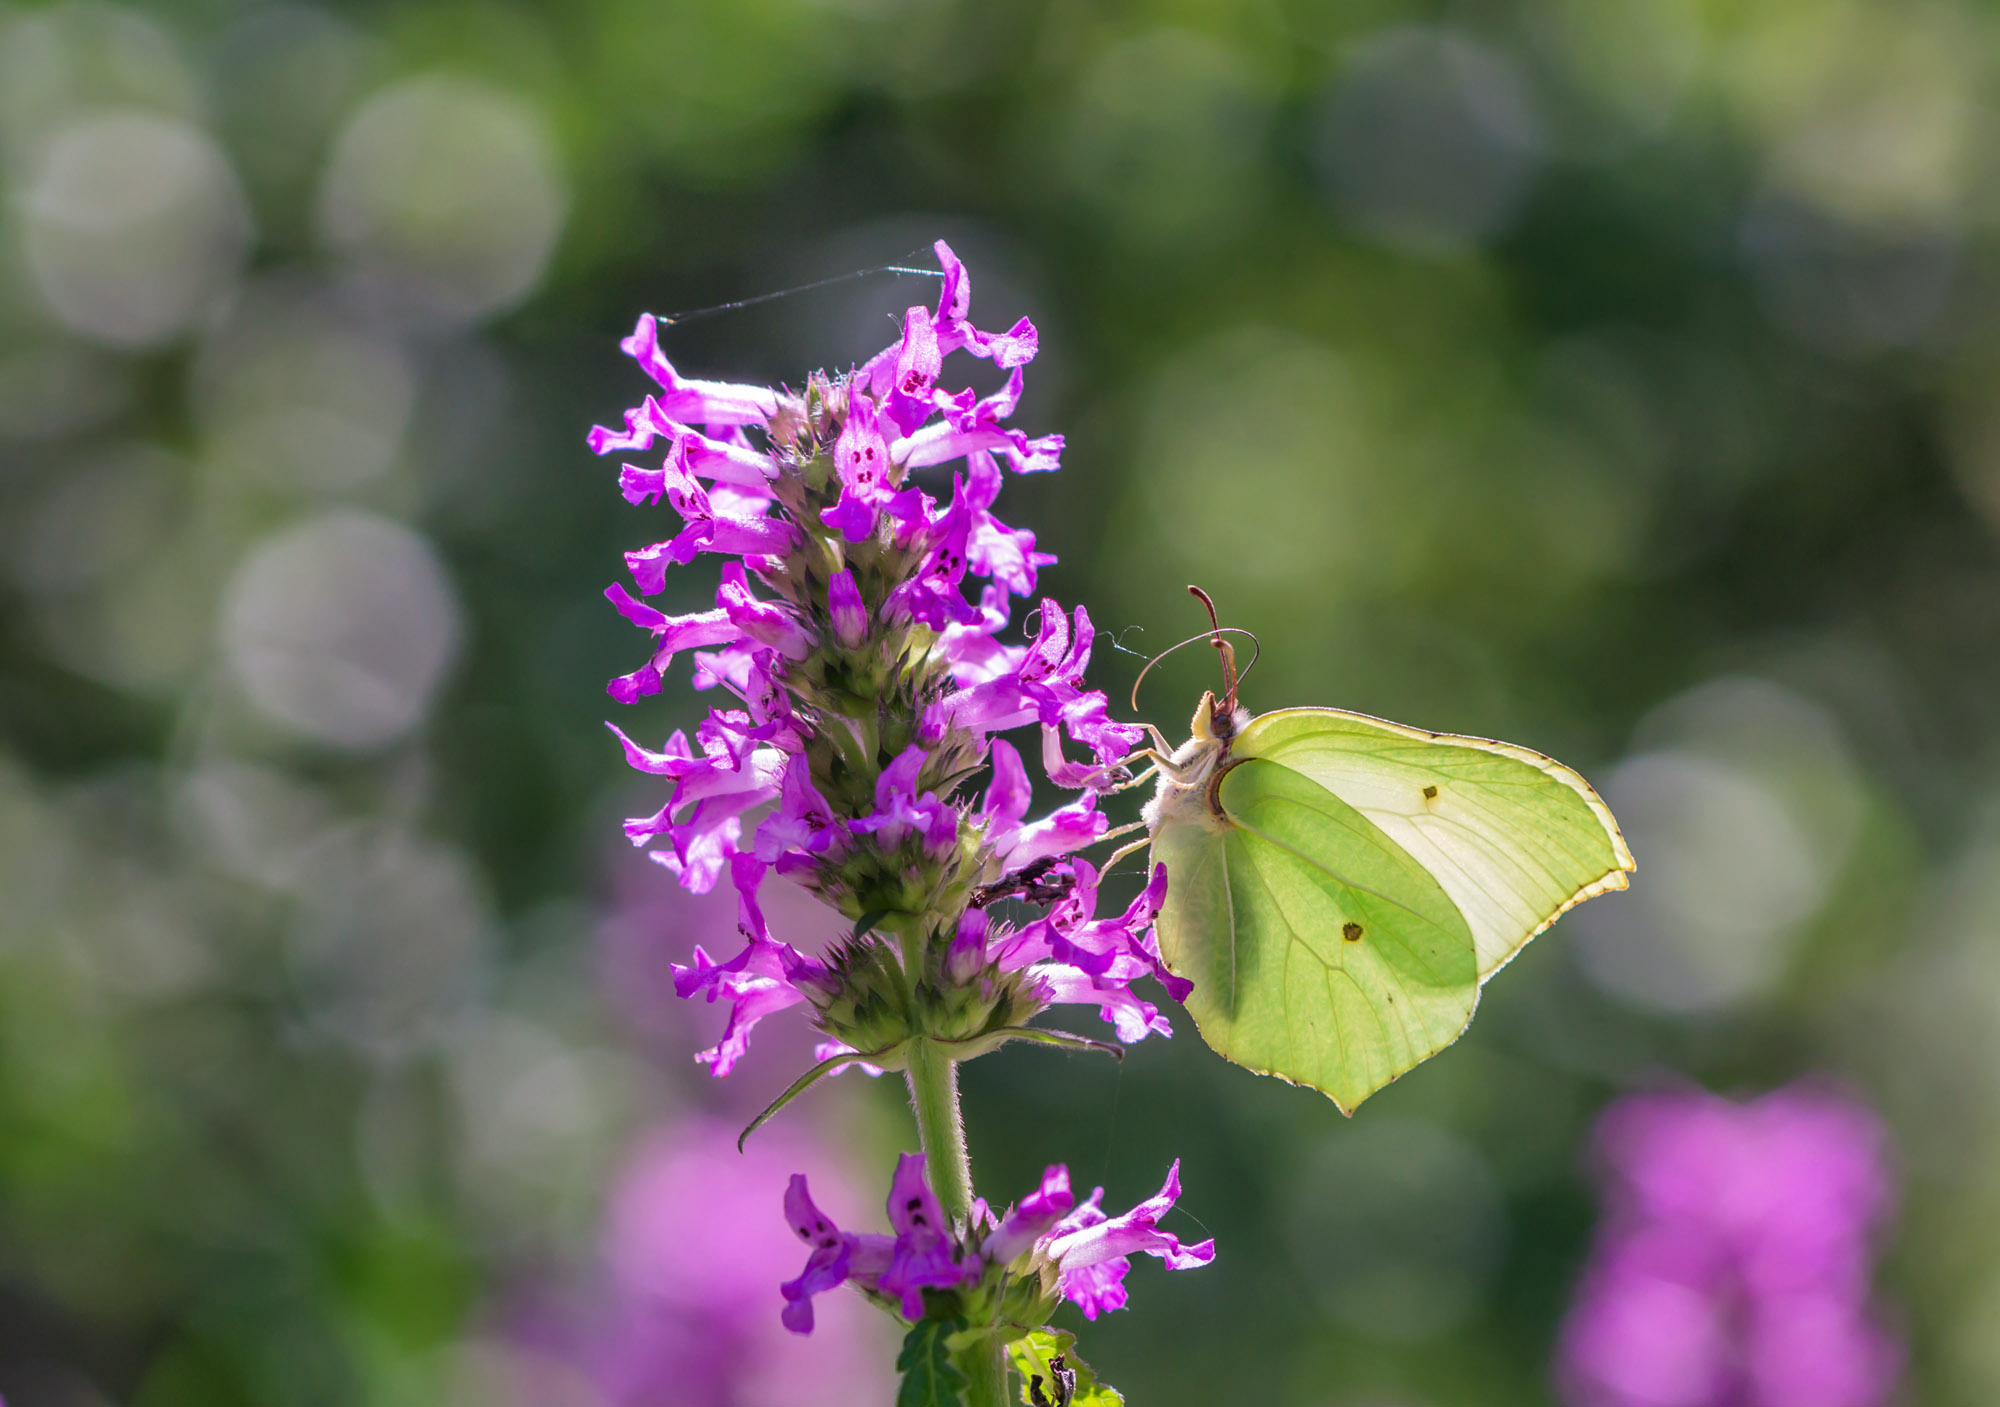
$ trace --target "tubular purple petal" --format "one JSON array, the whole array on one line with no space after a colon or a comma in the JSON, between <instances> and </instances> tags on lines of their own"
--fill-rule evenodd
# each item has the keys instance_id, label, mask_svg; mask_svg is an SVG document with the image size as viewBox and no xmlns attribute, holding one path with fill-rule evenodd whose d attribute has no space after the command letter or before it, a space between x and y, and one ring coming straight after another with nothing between
<instances>
[{"instance_id":1,"label":"tubular purple petal","mask_svg":"<svg viewBox=\"0 0 2000 1407\"><path fill-rule=\"evenodd\" d=\"M923 1288L950 1288L977 1280L980 1267L976 1257L968 1257L955 1238L925 1174L924 1157L920 1154L905 1154L899 1160L888 1201L888 1216L896 1237L889 1266L879 1281L882 1291L901 1297L903 1316L913 1321L924 1317Z\"/></svg>"},{"instance_id":2,"label":"tubular purple petal","mask_svg":"<svg viewBox=\"0 0 2000 1407\"><path fill-rule=\"evenodd\" d=\"M716 597L718 607L730 622L743 636L770 647L789 659L801 659L812 652L813 640L810 632L790 608L760 600L751 592L742 563L731 562L724 565L721 584Z\"/></svg>"},{"instance_id":3,"label":"tubular purple petal","mask_svg":"<svg viewBox=\"0 0 2000 1407\"><path fill-rule=\"evenodd\" d=\"M619 344L662 389L661 404L677 419L710 426L763 425L777 409L776 395L764 387L683 379L659 349L656 320L649 314L640 316L634 333Z\"/></svg>"},{"instance_id":4,"label":"tubular purple petal","mask_svg":"<svg viewBox=\"0 0 2000 1407\"><path fill-rule=\"evenodd\" d=\"M1008 846L1003 838L1016 832L1032 800L1032 786L1018 751L1006 741L996 739L991 746L992 776L980 814L989 826L989 839L996 849L1004 853Z\"/></svg>"},{"instance_id":5,"label":"tubular purple petal","mask_svg":"<svg viewBox=\"0 0 2000 1407\"><path fill-rule=\"evenodd\" d=\"M867 611L852 571L844 568L831 576L828 588L828 604L836 638L849 649L859 645L866 639L869 624Z\"/></svg>"},{"instance_id":6,"label":"tubular purple petal","mask_svg":"<svg viewBox=\"0 0 2000 1407\"><path fill-rule=\"evenodd\" d=\"M982 1254L991 1262L1004 1265L1027 1251L1073 1209L1075 1202L1066 1165L1051 1165L1045 1171L1041 1184L1015 1207L1011 1208L982 1245Z\"/></svg>"},{"instance_id":7,"label":"tubular purple petal","mask_svg":"<svg viewBox=\"0 0 2000 1407\"><path fill-rule=\"evenodd\" d=\"M1180 1194L1178 1160L1174 1161L1161 1192L1118 1217L1105 1217L1096 1205L1102 1193L1099 1188L1087 1205L1091 1214L1074 1222L1066 1220L1055 1227L1045 1248L1049 1256L1066 1272L1086 1268L1142 1252L1163 1260L1169 1269L1190 1269L1213 1261L1215 1245L1211 1239L1186 1247L1173 1234L1158 1230L1158 1220L1170 1210Z\"/></svg>"}]
</instances>

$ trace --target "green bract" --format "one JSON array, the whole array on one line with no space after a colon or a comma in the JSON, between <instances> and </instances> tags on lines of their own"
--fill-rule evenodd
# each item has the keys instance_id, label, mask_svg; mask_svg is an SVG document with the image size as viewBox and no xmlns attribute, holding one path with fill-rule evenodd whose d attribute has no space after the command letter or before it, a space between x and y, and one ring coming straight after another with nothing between
<instances>
[{"instance_id":1,"label":"green bract","mask_svg":"<svg viewBox=\"0 0 2000 1407\"><path fill-rule=\"evenodd\" d=\"M1167 966L1195 984L1186 1004L1210 1047L1245 1067L1319 1089L1345 1111L1457 1038L1471 1018L1482 983L1560 914L1586 898L1624 886L1634 863L1610 811L1580 775L1537 752L1507 744L1421 730L1338 710L1295 707L1255 717L1210 694L1195 715L1192 738L1161 766L1160 790L1147 809L1154 859L1169 870L1169 888L1156 930Z\"/></svg>"}]
</instances>

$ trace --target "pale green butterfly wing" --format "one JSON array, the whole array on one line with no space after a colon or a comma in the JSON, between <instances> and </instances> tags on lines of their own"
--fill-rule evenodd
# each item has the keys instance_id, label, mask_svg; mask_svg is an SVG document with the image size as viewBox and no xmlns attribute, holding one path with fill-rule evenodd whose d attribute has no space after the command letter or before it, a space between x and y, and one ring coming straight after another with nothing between
<instances>
[{"instance_id":1,"label":"pale green butterfly wing","mask_svg":"<svg viewBox=\"0 0 2000 1407\"><path fill-rule=\"evenodd\" d=\"M1169 867L1170 882L1156 930L1166 963L1194 984L1186 1004L1210 1047L1239 1064L1319 1089L1350 1113L1365 1097L1456 1039L1477 1003L1479 973L1472 931L1444 888L1417 860L1350 804L1299 771L1273 760L1244 760L1229 768L1214 791L1229 824L1175 818L1158 827L1153 857Z\"/></svg>"},{"instance_id":2,"label":"pale green butterfly wing","mask_svg":"<svg viewBox=\"0 0 2000 1407\"><path fill-rule=\"evenodd\" d=\"M1624 888L1635 863L1611 813L1581 775L1542 754L1510 744L1416 729L1349 712L1319 708L1291 708L1260 715L1244 727L1231 746L1234 758L1265 758L1310 778L1359 811L1436 879L1471 929L1482 982L1567 909L1597 894Z\"/></svg>"}]
</instances>

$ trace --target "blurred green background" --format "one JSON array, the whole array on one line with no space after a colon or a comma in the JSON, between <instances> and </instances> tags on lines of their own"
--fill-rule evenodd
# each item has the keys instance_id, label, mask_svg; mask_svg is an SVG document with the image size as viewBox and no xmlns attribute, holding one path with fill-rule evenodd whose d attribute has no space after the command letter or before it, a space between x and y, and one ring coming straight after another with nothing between
<instances>
[{"instance_id":1,"label":"blurred green background","mask_svg":"<svg viewBox=\"0 0 2000 1407\"><path fill-rule=\"evenodd\" d=\"M981 326L1032 316L1043 337L1018 425L1070 437L1060 475L1009 482L999 510L1062 557L1043 585L1141 654L1194 630L1193 580L1265 643L1249 706L1323 702L1541 747L1600 782L1640 859L1634 890L1578 910L1495 981L1470 1036L1344 1121L1324 1099L1226 1066L1183 1029L1111 1066L1013 1051L967 1071L976 1174L1003 1201L1057 1159L1125 1207L1184 1158L1183 1235L1215 1234L1221 1254L1197 1275L1134 1270L1132 1310L1088 1326L1083 1351L1138 1407L1233 1402L1359 1407L1547 1402L1550 1346L1593 1227L1585 1141L1593 1113L1620 1090L1680 1080L1746 1093L1823 1071L1871 1099L1896 1132L1905 1205L1882 1275L1910 1342L1908 1401L1986 1407L2000 1392L2000 287L2000 17L1974 0L1519 0L1093 4L1078 0L417 0L333 6L162 0L0 8L0 1392L10 1404L613 1404L517 1306L581 1295L619 1241L604 1205L634 1147L746 1114L799 1067L801 1024L778 1017L724 1089L689 1063L718 1014L674 1003L662 967L727 918L626 853L616 818L658 805L599 727L638 642L597 594L660 520L628 508L582 438L646 389L615 345L639 312L690 309L896 261L943 235L968 259ZM871 353L933 284L877 275L669 329L668 353L693 375L791 381ZM913 1141L895 1088L847 1077L785 1117L843 1212L873 1230L892 1153ZM1213 670L1190 650L1149 679L1142 713L1176 735ZM1104 647L1094 673L1119 698L1139 660ZM652 735L698 715L673 691L639 722ZM816 1402L763 1387L662 1403ZM683 609L712 589L698 566L669 588Z\"/></svg>"}]
</instances>

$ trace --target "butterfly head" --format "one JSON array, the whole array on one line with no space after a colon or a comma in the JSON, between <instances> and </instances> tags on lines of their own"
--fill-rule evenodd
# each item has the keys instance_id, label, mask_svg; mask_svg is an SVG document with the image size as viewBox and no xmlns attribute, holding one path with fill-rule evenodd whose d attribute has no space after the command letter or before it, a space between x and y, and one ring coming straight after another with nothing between
<instances>
[{"instance_id":1,"label":"butterfly head","mask_svg":"<svg viewBox=\"0 0 2000 1407\"><path fill-rule=\"evenodd\" d=\"M1195 741L1228 744L1251 720L1252 716L1248 710L1236 705L1232 696L1218 698L1213 691L1205 691L1191 724L1191 734Z\"/></svg>"}]
</instances>

